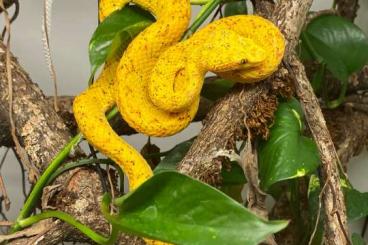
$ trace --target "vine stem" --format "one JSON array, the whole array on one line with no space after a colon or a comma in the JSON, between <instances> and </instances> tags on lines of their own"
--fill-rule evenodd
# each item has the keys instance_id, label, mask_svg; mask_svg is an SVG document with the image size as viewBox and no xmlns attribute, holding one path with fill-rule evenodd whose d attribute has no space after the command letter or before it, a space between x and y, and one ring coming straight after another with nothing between
<instances>
[{"instance_id":1,"label":"vine stem","mask_svg":"<svg viewBox=\"0 0 368 245\"><path fill-rule=\"evenodd\" d=\"M31 213L41 195L43 188L47 183L50 177L58 168L61 164L69 155L70 151L82 140L82 135L79 133L71 139L67 145L62 149L50 164L38 180L35 185L17 217L15 225L12 228L12 233L20 230L19 222L28 217Z\"/></svg>"},{"instance_id":2,"label":"vine stem","mask_svg":"<svg viewBox=\"0 0 368 245\"><path fill-rule=\"evenodd\" d=\"M213 11L222 1L223 0L209 0L204 6L196 18L194 22L184 34L182 39L184 40L190 37L204 22Z\"/></svg>"},{"instance_id":3,"label":"vine stem","mask_svg":"<svg viewBox=\"0 0 368 245\"><path fill-rule=\"evenodd\" d=\"M190 1L191 5L204 5L208 3L208 2L212 0L192 0Z\"/></svg>"},{"instance_id":4,"label":"vine stem","mask_svg":"<svg viewBox=\"0 0 368 245\"><path fill-rule=\"evenodd\" d=\"M58 153L54 159L49 165L41 176L36 183L25 203L22 208L18 216L14 225L11 230L13 232L19 231L22 227L20 227L18 223L29 216L31 213L42 193L44 186L48 183L50 178L68 156L75 146L81 141L83 137L81 133L79 133L73 137L62 150ZM106 118L110 119L113 118L118 112L117 108L115 106L109 113Z\"/></svg>"},{"instance_id":5,"label":"vine stem","mask_svg":"<svg viewBox=\"0 0 368 245\"><path fill-rule=\"evenodd\" d=\"M116 227L113 227L111 234L109 238L104 237L87 226L83 224L78 221L72 216L66 213L59 211L47 211L42 213L41 213L19 221L17 225L21 228L25 228L33 224L45 219L52 218L57 218L71 225L76 228L95 242L99 244L104 245L114 244L118 237L119 231Z\"/></svg>"}]
</instances>

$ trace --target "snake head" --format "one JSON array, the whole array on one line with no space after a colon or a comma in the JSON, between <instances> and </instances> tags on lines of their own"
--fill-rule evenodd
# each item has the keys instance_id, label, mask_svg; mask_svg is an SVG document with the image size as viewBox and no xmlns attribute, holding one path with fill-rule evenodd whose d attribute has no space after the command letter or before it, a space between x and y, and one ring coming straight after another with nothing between
<instances>
[{"instance_id":1,"label":"snake head","mask_svg":"<svg viewBox=\"0 0 368 245\"><path fill-rule=\"evenodd\" d=\"M230 30L224 29L220 30L215 30L209 34L208 38L201 48L201 52L202 59L200 59L203 66L208 70L216 73L219 72L224 72L242 69L242 70L257 67L266 59L266 51L252 40L244 37Z\"/></svg>"}]
</instances>

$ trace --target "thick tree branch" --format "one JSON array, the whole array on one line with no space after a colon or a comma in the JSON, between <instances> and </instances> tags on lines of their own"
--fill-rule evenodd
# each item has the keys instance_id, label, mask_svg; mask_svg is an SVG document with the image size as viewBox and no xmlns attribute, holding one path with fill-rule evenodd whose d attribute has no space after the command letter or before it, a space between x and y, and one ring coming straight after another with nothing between
<instances>
[{"instance_id":1,"label":"thick tree branch","mask_svg":"<svg viewBox=\"0 0 368 245\"><path fill-rule=\"evenodd\" d=\"M70 134L67 128L36 84L34 84L26 73L20 66L16 59L12 56L11 60L13 77L14 109L13 117L16 124L16 133L30 160L37 169L42 172L53 158L67 142L70 138ZM99 202L102 195L101 183L98 174L93 170L84 168L80 168L60 176L54 184L58 187L50 188L45 188L43 196L43 202L44 206L52 206L58 209L69 213L82 222L88 225L94 229L108 235L109 226L100 213ZM50 219L44 222L44 229L38 231L37 235L33 234L32 237L23 239L22 238L13 240L10 244L25 244L33 239L37 238L39 244L57 244L61 241L67 240L78 241L88 241L85 237L69 226L59 221L54 221ZM6 47L0 41L0 124L5 128L9 129L8 108L8 99L9 93L5 70L5 51ZM122 244L138 244L137 239L125 237ZM1 129L0 140L9 139Z\"/></svg>"},{"instance_id":2,"label":"thick tree branch","mask_svg":"<svg viewBox=\"0 0 368 245\"><path fill-rule=\"evenodd\" d=\"M289 43L285 58L286 62L290 65L290 71L295 81L296 92L300 100L310 129L319 149L322 164L321 165L322 183L327 185L323 194L322 200L325 214L325 244L347 244L349 243L346 213L346 209L343 194L341 189L338 165L338 157L335 149L318 101L313 91L313 89L306 75L303 64L299 61L295 54L294 49L299 39L300 29L303 25L303 20L305 20L307 12L312 4L312 0L304 1L297 0L293 1L282 0L275 11L276 13L293 16L292 19L297 19L296 25L285 28L281 26L287 26L286 22L280 24L284 34Z\"/></svg>"}]
</instances>

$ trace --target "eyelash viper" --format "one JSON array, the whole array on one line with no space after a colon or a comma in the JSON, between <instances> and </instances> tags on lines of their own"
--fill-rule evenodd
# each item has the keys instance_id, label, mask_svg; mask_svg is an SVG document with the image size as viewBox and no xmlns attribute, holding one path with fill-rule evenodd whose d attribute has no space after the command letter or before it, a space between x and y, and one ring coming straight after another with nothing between
<instances>
[{"instance_id":1,"label":"eyelash viper","mask_svg":"<svg viewBox=\"0 0 368 245\"><path fill-rule=\"evenodd\" d=\"M205 73L209 71L216 73L222 77L245 83L250 83L262 80L272 74L277 68L283 56L285 45L284 38L278 29L269 21L260 17L251 15L227 17L216 21L203 28L186 41L179 42L189 24L191 8L189 0L100 0L99 16L101 21L110 14L131 2L140 6L151 12L156 18L156 22L147 28L134 39L121 58L115 58L106 63L104 70L94 84L85 91L75 98L73 108L75 117L80 130L88 141L101 152L120 165L128 177L130 190L133 190L153 175L152 171L146 161L137 151L114 132L105 117L105 113L116 104L125 121L133 128L142 133L152 136L165 136L172 135L185 128L191 121L195 115L198 108L200 93ZM150 244L165 244L157 241L146 241Z\"/></svg>"}]
</instances>

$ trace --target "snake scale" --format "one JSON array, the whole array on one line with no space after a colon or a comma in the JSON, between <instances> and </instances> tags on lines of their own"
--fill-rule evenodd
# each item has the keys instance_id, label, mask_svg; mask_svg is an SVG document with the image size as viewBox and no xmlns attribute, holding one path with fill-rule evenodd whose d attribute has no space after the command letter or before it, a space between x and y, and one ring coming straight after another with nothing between
<instances>
[{"instance_id":1,"label":"snake scale","mask_svg":"<svg viewBox=\"0 0 368 245\"><path fill-rule=\"evenodd\" d=\"M152 136L167 136L175 134L185 128L192 120L197 112L201 90L206 72L211 71L224 78L230 79L243 83L251 83L259 81L271 75L277 68L280 63L284 53L285 43L282 34L269 20L253 15L241 15L224 18L211 23L197 32L191 37L185 41L180 42L181 37L190 24L191 8L189 0L100 0L99 16L101 21L111 13L123 7L130 2L134 3L151 12L157 20L137 36L130 44L121 57L108 61L96 82L76 98L73 106L74 114L80 130L88 141L101 152L116 162L123 170L128 177L130 190L133 190L153 175L152 170L142 156L131 146L114 132L104 114L116 104L124 120L137 131ZM162 244L157 241L148 241L149 244Z\"/></svg>"}]
</instances>

